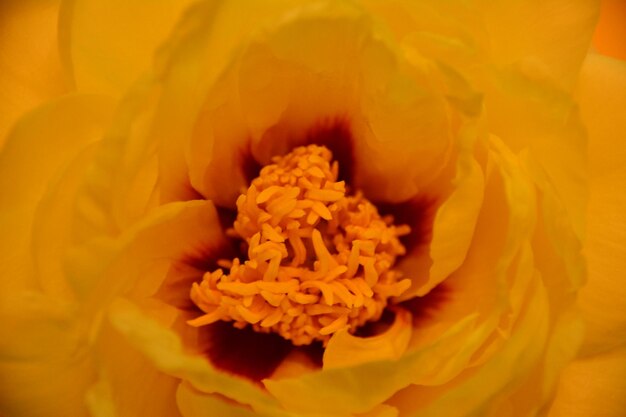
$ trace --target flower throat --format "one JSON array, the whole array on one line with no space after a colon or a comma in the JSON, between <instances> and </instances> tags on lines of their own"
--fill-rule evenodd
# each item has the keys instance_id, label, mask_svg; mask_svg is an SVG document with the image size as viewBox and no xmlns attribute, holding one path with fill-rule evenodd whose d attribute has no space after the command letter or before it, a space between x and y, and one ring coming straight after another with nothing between
<instances>
[{"instance_id":1,"label":"flower throat","mask_svg":"<svg viewBox=\"0 0 626 417\"><path fill-rule=\"evenodd\" d=\"M191 289L191 299L205 314L188 322L193 326L207 325L221 320L234 322L234 326L240 328L250 325L258 332L274 332L296 345L305 345L317 340L326 344L334 332L346 330L352 333L361 325L380 318L390 298L402 294L410 285L410 279L401 279L401 273L393 268L397 257L405 254L405 249L398 238L411 232L407 225L395 226L391 216L380 217L376 208L358 192L351 196L347 196L345 181L337 181L339 167L328 148L315 145L297 148L287 155L273 158L273 163L262 168L260 174L237 200L237 218L227 234L246 241L248 259L219 260L218 264L222 269L205 273L201 283L194 283Z\"/></svg>"}]
</instances>

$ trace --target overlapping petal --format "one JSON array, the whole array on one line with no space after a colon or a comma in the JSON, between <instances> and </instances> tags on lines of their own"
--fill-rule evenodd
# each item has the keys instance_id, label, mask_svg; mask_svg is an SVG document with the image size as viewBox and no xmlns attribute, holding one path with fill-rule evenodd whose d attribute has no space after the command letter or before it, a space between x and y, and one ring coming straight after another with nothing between
<instances>
[{"instance_id":1,"label":"overlapping petal","mask_svg":"<svg viewBox=\"0 0 626 417\"><path fill-rule=\"evenodd\" d=\"M621 134L626 127L623 107L626 90L626 68L623 63L597 56L590 56L585 65L580 85L581 109L587 122L590 136L590 202L588 210L588 240L584 250L588 260L589 284L580 291L580 304L588 324L588 333L584 350L584 354L592 354L623 345L625 338L626 311L623 304L624 290L622 274L625 247L623 243L626 232L623 213L624 202L625 170L626 155Z\"/></svg>"},{"instance_id":2,"label":"overlapping petal","mask_svg":"<svg viewBox=\"0 0 626 417\"><path fill-rule=\"evenodd\" d=\"M6 206L3 222L18 245L4 245L3 270L29 277L28 286L42 288L44 295L16 297L28 307L22 315L13 300L2 313L32 327L14 342L0 345L0 367L16 372L17 379L38 387L39 398L64 414L81 415L80 389L69 390L66 404L58 389L42 387L37 379L55 374L91 387L86 397L90 414L100 417L145 413L173 416L229 414L238 416L393 417L400 415L518 415L542 412L562 368L573 357L582 337L581 322L572 305L586 272L579 254L587 231L591 285L581 293L583 312L591 328L584 352L587 356L621 346L624 319L617 276L623 256L620 187L624 186L623 151L608 124L624 124L597 111L607 97L614 108L622 105L620 64L594 59L587 62L581 87L582 116L589 120L592 185L589 226L585 224L586 178L586 139L576 104L570 96L597 15L594 1L574 5L563 0L494 2L331 2L265 1L161 2L152 8L138 2L68 0L61 15L66 57L78 88L119 96L127 90L110 125L111 102L102 98L69 97L36 112L16 128L0 160L0 189L17 197ZM392 204L428 201L427 232L398 266L414 283L394 308L396 321L384 332L369 338L340 332L331 337L321 368L288 355L275 373L257 384L219 369L200 349L198 331L185 325L188 284L202 275L230 244L224 236L217 208L231 208L240 190L271 157L311 141L330 146L342 164L344 179L374 202ZM576 391L587 368L619 357L594 359L569 369L560 396ZM23 409L26 394L3 383L4 412ZM26 346L39 336L63 338L67 342L47 352ZM611 83L612 94L588 72L601 70ZM54 131L55 147L40 147L48 129ZM36 172L20 163L19 156L31 152ZM37 369L12 360L19 356L36 359ZM42 312L52 318L36 324L35 316ZM147 392L160 394L157 401L146 402ZM47 182L61 168L67 170L48 186ZM568 410L557 398L554 413ZM532 25L531 34L519 27L522 20ZM27 284L8 281L12 290ZM76 129L68 129L79 115Z\"/></svg>"},{"instance_id":3,"label":"overlapping petal","mask_svg":"<svg viewBox=\"0 0 626 417\"><path fill-rule=\"evenodd\" d=\"M58 51L56 23L60 0L28 1L11 1L3 1L0 7L0 77L1 98L0 103L0 148L13 124L26 112L46 101L68 91L69 86L63 71Z\"/></svg>"},{"instance_id":4,"label":"overlapping petal","mask_svg":"<svg viewBox=\"0 0 626 417\"><path fill-rule=\"evenodd\" d=\"M2 224L5 237L2 242L2 264L3 276L16 278L2 280L3 295L29 285L35 288L34 266L30 257L30 247L32 243L33 219L39 203L49 189L51 180L59 177L63 171L77 155L99 139L112 114L112 104L108 99L98 96L75 95L66 97L50 103L34 111L24 118L15 126L1 155L0 170L2 177L0 187L2 195L11 197L2 200L3 217ZM63 292L64 283L56 277L51 277L40 287L53 293L57 290ZM42 138L48 139L42 143Z\"/></svg>"}]
</instances>

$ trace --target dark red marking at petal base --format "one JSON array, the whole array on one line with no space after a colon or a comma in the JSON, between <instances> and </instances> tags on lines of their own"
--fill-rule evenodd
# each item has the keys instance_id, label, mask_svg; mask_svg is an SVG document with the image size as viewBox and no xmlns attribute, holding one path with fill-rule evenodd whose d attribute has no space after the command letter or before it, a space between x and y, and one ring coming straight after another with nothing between
<instances>
[{"instance_id":1,"label":"dark red marking at petal base","mask_svg":"<svg viewBox=\"0 0 626 417\"><path fill-rule=\"evenodd\" d=\"M260 171L262 167L258 161L254 157L252 153L251 147L251 143L248 141L244 147L239 150L238 156L237 160L242 173L245 179L247 184L248 184L259 175ZM228 181L228 178L224 178L224 181Z\"/></svg>"},{"instance_id":2,"label":"dark red marking at petal base","mask_svg":"<svg viewBox=\"0 0 626 417\"><path fill-rule=\"evenodd\" d=\"M394 219L394 224L399 225L405 224L411 227L411 233L401 237L400 240L405 247L408 254L415 249L430 242L432 233L432 225L434 218L433 208L434 204L433 200L423 197L417 197L405 202L399 203L375 203L378 210L381 215L392 215Z\"/></svg>"},{"instance_id":3,"label":"dark red marking at petal base","mask_svg":"<svg viewBox=\"0 0 626 417\"><path fill-rule=\"evenodd\" d=\"M235 209L218 206L216 206L216 209L220 225L223 231L233 227L233 224L236 219L237 215L237 210Z\"/></svg>"},{"instance_id":4,"label":"dark red marking at petal base","mask_svg":"<svg viewBox=\"0 0 626 417\"><path fill-rule=\"evenodd\" d=\"M379 320L365 323L365 324L357 329L354 334L355 336L364 338L376 336L381 334L385 332L393 323L395 319L395 313L387 307L383 312L383 313Z\"/></svg>"},{"instance_id":5,"label":"dark red marking at petal base","mask_svg":"<svg viewBox=\"0 0 626 417\"><path fill-rule=\"evenodd\" d=\"M428 293L421 297L416 297L399 303L399 306L406 309L412 314L414 323L422 322L433 318L438 310L446 303L450 295L450 289L443 283L435 287Z\"/></svg>"},{"instance_id":6,"label":"dark red marking at petal base","mask_svg":"<svg viewBox=\"0 0 626 417\"><path fill-rule=\"evenodd\" d=\"M218 270L217 260L222 259L232 259L236 252L233 246L228 241L220 245L213 247L206 247L198 250L192 254L188 254L180 259L175 261L171 264L164 280L154 297L171 305L180 309L190 311L196 308L190 297L190 293L191 287L194 282L200 282L205 272Z\"/></svg>"},{"instance_id":7,"label":"dark red marking at petal base","mask_svg":"<svg viewBox=\"0 0 626 417\"><path fill-rule=\"evenodd\" d=\"M181 201L200 200L205 200L206 198L196 189L192 186L190 181L186 184L187 194L188 197L184 199L180 199Z\"/></svg>"},{"instance_id":8,"label":"dark red marking at petal base","mask_svg":"<svg viewBox=\"0 0 626 417\"><path fill-rule=\"evenodd\" d=\"M205 327L205 331L200 332L201 336L200 343L204 345L203 351L214 366L219 369L258 382L270 376L282 362L293 350L298 349L312 358L313 362L321 367L322 353L321 345L314 344L304 347L295 347L287 340L274 333L262 333L256 332L251 328L238 329L228 322L218 322Z\"/></svg>"},{"instance_id":9,"label":"dark red marking at petal base","mask_svg":"<svg viewBox=\"0 0 626 417\"><path fill-rule=\"evenodd\" d=\"M321 122L310 128L306 135L305 144L315 144L325 146L332 152L334 160L338 161L339 165L339 180L345 181L347 185L351 184L354 177L355 168L354 147L354 141L349 124L346 120L339 118L326 122Z\"/></svg>"},{"instance_id":10,"label":"dark red marking at petal base","mask_svg":"<svg viewBox=\"0 0 626 417\"><path fill-rule=\"evenodd\" d=\"M263 379L269 377L288 355L294 350L299 350L308 356L315 365L322 366L323 349L320 343L298 347L276 334L255 332L252 328L237 329L229 322L218 322L198 329L198 339L196 348L207 357L216 368L259 382ZM225 244L211 248L204 248L173 263L165 280L155 297L171 305L188 312L190 318L195 318L203 314L191 300L189 295L193 282L200 282L205 272L220 269L216 262L220 259L232 259L236 257L243 259L238 247L239 241L233 240ZM223 210L223 215L229 215L229 210Z\"/></svg>"},{"instance_id":11,"label":"dark red marking at petal base","mask_svg":"<svg viewBox=\"0 0 626 417\"><path fill-rule=\"evenodd\" d=\"M205 327L205 331L201 332L201 342L207 347L204 351L208 358L216 368L257 381L269 377L272 373L290 352L292 348L291 343L276 334L268 333L269 334L258 333L248 327L241 329L234 328L231 322L218 322Z\"/></svg>"}]
</instances>

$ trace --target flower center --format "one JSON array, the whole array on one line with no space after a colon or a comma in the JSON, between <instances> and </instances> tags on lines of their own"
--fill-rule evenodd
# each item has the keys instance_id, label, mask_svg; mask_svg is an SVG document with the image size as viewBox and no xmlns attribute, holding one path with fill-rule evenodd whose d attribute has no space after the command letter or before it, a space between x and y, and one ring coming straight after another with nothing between
<instances>
[{"instance_id":1,"label":"flower center","mask_svg":"<svg viewBox=\"0 0 626 417\"><path fill-rule=\"evenodd\" d=\"M238 215L229 234L244 239L248 246L248 260L221 260L217 263L229 273L219 269L205 274L201 283L194 283L191 290L191 299L205 314L189 322L193 326L207 325L220 320L232 321L238 329L250 325L258 332L275 332L296 345L306 345L318 340L326 344L332 334L342 329L352 332L365 323L379 319L390 298L402 294L410 285L410 280L401 278L400 272L392 268L398 256L406 253L398 237L411 232L407 225L395 226L391 216L381 217L376 208L358 192L351 196L346 195L345 181L337 181L339 167L328 148L315 145L297 148L287 155L273 158L273 164L265 166L237 202Z\"/></svg>"}]
</instances>

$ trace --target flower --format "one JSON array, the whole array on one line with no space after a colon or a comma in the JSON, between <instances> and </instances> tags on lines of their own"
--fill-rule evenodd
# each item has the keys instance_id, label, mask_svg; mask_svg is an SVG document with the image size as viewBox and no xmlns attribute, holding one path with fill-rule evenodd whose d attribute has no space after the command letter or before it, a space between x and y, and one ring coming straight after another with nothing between
<instances>
[{"instance_id":1,"label":"flower","mask_svg":"<svg viewBox=\"0 0 626 417\"><path fill-rule=\"evenodd\" d=\"M583 64L597 11L593 2L450 3L388 1L163 2L158 5L74 0L60 10L62 56L70 68L74 92L51 101L23 117L11 131L0 157L3 226L2 277L1 412L9 416L248 415L285 416L532 415L548 412L563 368L579 354L586 358L565 370L571 382L592 362L617 365L614 384L623 376L624 313L617 278L621 269L620 220L623 157L616 134L624 127L618 113L595 110L610 96L619 110L624 86L623 64L591 56ZM576 387L563 378L551 412L566 413ZM598 82L597 73L613 78L609 88ZM589 285L580 290L580 312L575 299L589 270ZM581 116L589 127L589 148Z\"/></svg>"}]
</instances>

